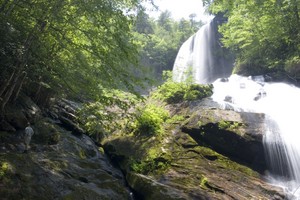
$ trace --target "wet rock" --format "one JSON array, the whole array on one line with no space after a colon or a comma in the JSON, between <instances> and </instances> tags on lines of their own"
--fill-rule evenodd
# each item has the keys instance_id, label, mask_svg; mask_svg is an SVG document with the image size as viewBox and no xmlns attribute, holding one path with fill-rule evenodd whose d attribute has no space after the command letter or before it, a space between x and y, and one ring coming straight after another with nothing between
<instances>
[{"instance_id":1,"label":"wet rock","mask_svg":"<svg viewBox=\"0 0 300 200\"><path fill-rule=\"evenodd\" d=\"M222 78L221 77L220 82L228 82L230 80L227 78Z\"/></svg>"},{"instance_id":2,"label":"wet rock","mask_svg":"<svg viewBox=\"0 0 300 200\"><path fill-rule=\"evenodd\" d=\"M233 103L233 98L230 96L225 96L224 102L225 101L231 103Z\"/></svg>"}]
</instances>

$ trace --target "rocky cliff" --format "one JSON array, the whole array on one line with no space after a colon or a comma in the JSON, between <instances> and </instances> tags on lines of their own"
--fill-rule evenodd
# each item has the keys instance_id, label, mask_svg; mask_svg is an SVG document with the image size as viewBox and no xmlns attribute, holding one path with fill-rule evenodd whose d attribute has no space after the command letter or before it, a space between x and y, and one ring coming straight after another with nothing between
<instances>
[{"instance_id":1,"label":"rocky cliff","mask_svg":"<svg viewBox=\"0 0 300 200\"><path fill-rule=\"evenodd\" d=\"M71 119L72 111L72 107L61 101L53 107L51 112L43 112L27 97L27 105L13 106L10 108L13 112L6 114L5 122L1 123L7 125L0 131L0 199L7 200L14 200L24 199L28 200L41 199L49 200L56 199L76 199L80 200L85 199L132 199L131 193L126 185L125 178L120 170L112 166L109 159L105 154L102 148L95 145L95 142L89 137L83 133ZM35 133L32 138L30 150L26 153L24 143L24 129L27 121L31 121ZM30 117L27 112L32 113ZM63 113L69 116L65 117Z\"/></svg>"},{"instance_id":2,"label":"rocky cliff","mask_svg":"<svg viewBox=\"0 0 300 200\"><path fill-rule=\"evenodd\" d=\"M173 116L180 116L181 120L176 120L166 124L164 137L148 137L140 135L120 135L109 138L105 143L105 148L111 157L126 173L127 182L141 199L264 199L285 199L284 194L281 189L267 183L263 176L266 169L264 157L264 151L262 143L263 123L264 115L251 113L240 113L221 109L211 100L207 99L202 101L189 102L166 106Z\"/></svg>"},{"instance_id":3,"label":"rocky cliff","mask_svg":"<svg viewBox=\"0 0 300 200\"><path fill-rule=\"evenodd\" d=\"M264 172L266 168L262 143L263 123L264 115L251 113L239 113L232 111L219 109L217 104L208 99L197 101L180 103L166 106L172 117L164 126L164 134L159 136L150 136L139 134L125 133L123 129L111 135L102 142L104 149L95 145L94 141L86 135L77 123L74 114L75 105L65 100L59 102L46 112L42 112L34 103L27 99L27 105L20 108L14 108L10 120L5 121L6 126L2 126L0 142L0 193L1 199L246 199L285 199L283 190L267 183L264 177ZM31 144L31 149L24 153L23 134L23 121L29 121L34 123L33 127L35 131Z\"/></svg>"}]
</instances>

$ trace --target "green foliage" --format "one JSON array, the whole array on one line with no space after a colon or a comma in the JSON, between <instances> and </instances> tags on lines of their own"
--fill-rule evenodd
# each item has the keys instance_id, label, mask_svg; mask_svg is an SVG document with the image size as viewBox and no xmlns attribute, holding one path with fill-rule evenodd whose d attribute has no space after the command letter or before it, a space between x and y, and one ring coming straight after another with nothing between
<instances>
[{"instance_id":1,"label":"green foliage","mask_svg":"<svg viewBox=\"0 0 300 200\"><path fill-rule=\"evenodd\" d=\"M160 106L155 104L149 104L144 107L138 109L136 117L135 128L136 132L139 134L152 136L153 135L161 135L164 133L163 124L169 117L169 114L167 110Z\"/></svg>"},{"instance_id":2,"label":"green foliage","mask_svg":"<svg viewBox=\"0 0 300 200\"><path fill-rule=\"evenodd\" d=\"M130 167L134 172L145 174L149 174L149 173L153 172L157 173L162 172L169 168L171 163L170 156L166 154L161 152L160 148L155 147L150 149L149 149L146 156L143 158L139 160L135 160L133 159L129 162L131 162Z\"/></svg>"},{"instance_id":3,"label":"green foliage","mask_svg":"<svg viewBox=\"0 0 300 200\"><path fill-rule=\"evenodd\" d=\"M133 107L140 100L136 96L130 93L124 92L117 90L112 90L108 91L106 90L102 95L101 101L92 102L84 104L78 113L80 123L83 124L85 130L91 135L93 135L100 140L104 137L106 133L110 133L119 128L123 125L122 123L127 120L133 120L133 113L129 112L129 109ZM114 123L110 122L114 121Z\"/></svg>"},{"instance_id":4,"label":"green foliage","mask_svg":"<svg viewBox=\"0 0 300 200\"><path fill-rule=\"evenodd\" d=\"M218 0L213 1L207 0L204 2L214 14L221 13L228 17L228 22L220 26L219 30L223 36L222 41L225 47L230 48L236 55L238 69L234 71L241 74L258 74L271 72L275 70L284 70L288 73L293 75L293 72L299 71L300 65L291 64L294 55L299 55L300 49L300 20L299 15L300 1L281 0L277 1L271 0L262 1L252 0L247 1L237 0L232 0L228 1Z\"/></svg>"},{"instance_id":5,"label":"green foliage","mask_svg":"<svg viewBox=\"0 0 300 200\"><path fill-rule=\"evenodd\" d=\"M207 188L208 181L207 177L206 177L202 175L201 177L200 186L200 187L205 188Z\"/></svg>"},{"instance_id":6,"label":"green foliage","mask_svg":"<svg viewBox=\"0 0 300 200\"><path fill-rule=\"evenodd\" d=\"M174 103L178 103L184 101L191 101L211 96L213 92L212 89L213 89L213 85L209 84L210 85L202 85L196 84L182 83L174 82L172 79L172 75L171 77L170 72L165 72L165 75L167 79L165 83L158 87L159 88L150 95L155 99L159 99L171 104Z\"/></svg>"},{"instance_id":7,"label":"green foliage","mask_svg":"<svg viewBox=\"0 0 300 200\"><path fill-rule=\"evenodd\" d=\"M144 174L148 174L152 172L160 173L159 172L159 171L162 172L169 168L170 166L170 165L169 161L162 158L155 158L157 159L153 159L144 161L132 161L131 166L131 170L133 170L135 172Z\"/></svg>"},{"instance_id":8,"label":"green foliage","mask_svg":"<svg viewBox=\"0 0 300 200\"><path fill-rule=\"evenodd\" d=\"M190 20L182 19L179 21L175 21L171 16L170 12L166 11L161 13L157 20L150 18L142 9L137 12L137 19L134 27L133 28L136 43L139 48L138 49L140 56L140 62L142 66L146 69L151 78L158 79L157 83L161 82L161 75L164 70L171 70L173 66L178 50L182 43L189 37L197 31L202 24L201 22L196 22L193 18Z\"/></svg>"},{"instance_id":9,"label":"green foliage","mask_svg":"<svg viewBox=\"0 0 300 200\"><path fill-rule=\"evenodd\" d=\"M135 89L133 85L137 84L141 85L140 78L135 74L138 60L136 45L134 44L131 29L132 21L132 17L124 12L126 11L130 12L140 5L140 1L134 0L125 1L121 0L113 0L109 1L101 0L79 1L48 1L44 0L36 1L32 0L24 1L15 1L7 0L0 3L0 80L0 86L15 72L17 76L23 71L27 72L27 77L34 82L38 80L46 83L59 95L71 94L77 97L88 97L90 99L101 99L103 88L121 88L125 90L131 90Z\"/></svg>"},{"instance_id":10,"label":"green foliage","mask_svg":"<svg viewBox=\"0 0 300 200\"><path fill-rule=\"evenodd\" d=\"M0 180L2 180L8 172L12 170L12 166L7 162L3 162L1 163L0 161Z\"/></svg>"},{"instance_id":11,"label":"green foliage","mask_svg":"<svg viewBox=\"0 0 300 200\"><path fill-rule=\"evenodd\" d=\"M296 55L298 56L292 56L291 58L287 59L285 65L285 70L293 77L291 78L298 79L300 78L300 56Z\"/></svg>"},{"instance_id":12,"label":"green foliage","mask_svg":"<svg viewBox=\"0 0 300 200\"><path fill-rule=\"evenodd\" d=\"M219 129L230 130L234 130L243 125L238 122L235 122L222 120L218 122L218 125Z\"/></svg>"},{"instance_id":13,"label":"green foliage","mask_svg":"<svg viewBox=\"0 0 300 200\"><path fill-rule=\"evenodd\" d=\"M176 115L178 114L174 115L173 114L172 118L169 119L165 122L169 124L179 123L185 120L186 118L182 115Z\"/></svg>"}]
</instances>

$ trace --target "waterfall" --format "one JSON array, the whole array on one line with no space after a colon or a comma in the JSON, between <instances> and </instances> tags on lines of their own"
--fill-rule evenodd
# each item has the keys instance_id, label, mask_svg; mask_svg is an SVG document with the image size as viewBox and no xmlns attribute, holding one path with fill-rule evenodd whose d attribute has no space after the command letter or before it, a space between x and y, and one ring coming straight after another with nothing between
<instances>
[{"instance_id":1,"label":"waterfall","mask_svg":"<svg viewBox=\"0 0 300 200\"><path fill-rule=\"evenodd\" d=\"M173 80L177 82L182 82L186 81L198 83L211 83L215 80L220 77L227 77L231 73L232 67L232 62L227 62L223 55L223 49L219 46L220 44L214 21L213 19L211 22L201 27L199 31L188 39L181 47L177 55L173 68Z\"/></svg>"},{"instance_id":2,"label":"waterfall","mask_svg":"<svg viewBox=\"0 0 300 200\"><path fill-rule=\"evenodd\" d=\"M262 76L249 78L243 77L237 75L233 75L224 81L217 80L214 84L214 93L212 97L215 101L219 102L225 108L229 108L238 111L242 111L262 113L266 113L264 142L266 158L269 166L269 177L270 182L283 187L290 196L290 199L300 199L300 129L299 125L300 103L300 89L291 85L283 83L264 83Z\"/></svg>"},{"instance_id":3,"label":"waterfall","mask_svg":"<svg viewBox=\"0 0 300 200\"><path fill-rule=\"evenodd\" d=\"M190 81L196 83L213 83L214 87L214 93L212 98L226 109L232 109L240 112L244 111L249 112L265 113L265 125L264 144L266 157L269 167L266 176L270 182L285 189L290 199L300 199L300 123L299 119L300 109L300 89L291 85L283 83L266 83L263 76L245 77L233 75L228 78L216 79L223 77L228 77L231 73L233 62L231 61L226 62L226 59L219 54L221 48L219 42L213 21L203 27L194 35L189 38L181 47L178 53L173 69L173 80L177 82Z\"/></svg>"}]
</instances>

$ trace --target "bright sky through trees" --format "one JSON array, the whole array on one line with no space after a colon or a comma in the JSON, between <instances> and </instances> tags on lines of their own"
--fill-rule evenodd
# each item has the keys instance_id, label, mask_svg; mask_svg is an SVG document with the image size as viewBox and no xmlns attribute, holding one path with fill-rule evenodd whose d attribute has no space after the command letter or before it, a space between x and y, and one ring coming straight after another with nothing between
<instances>
[{"instance_id":1,"label":"bright sky through trees","mask_svg":"<svg viewBox=\"0 0 300 200\"><path fill-rule=\"evenodd\" d=\"M197 15L197 20L200 19L205 22L205 21L209 20L209 16L204 15L204 10L202 2L202 0L154 0L154 2L159 8L159 9L156 13L155 11L149 12L150 16L155 17L159 16L160 13L166 10L168 10L172 13L172 17L177 20L181 19L182 18L189 19L189 15L193 13Z\"/></svg>"}]
</instances>

